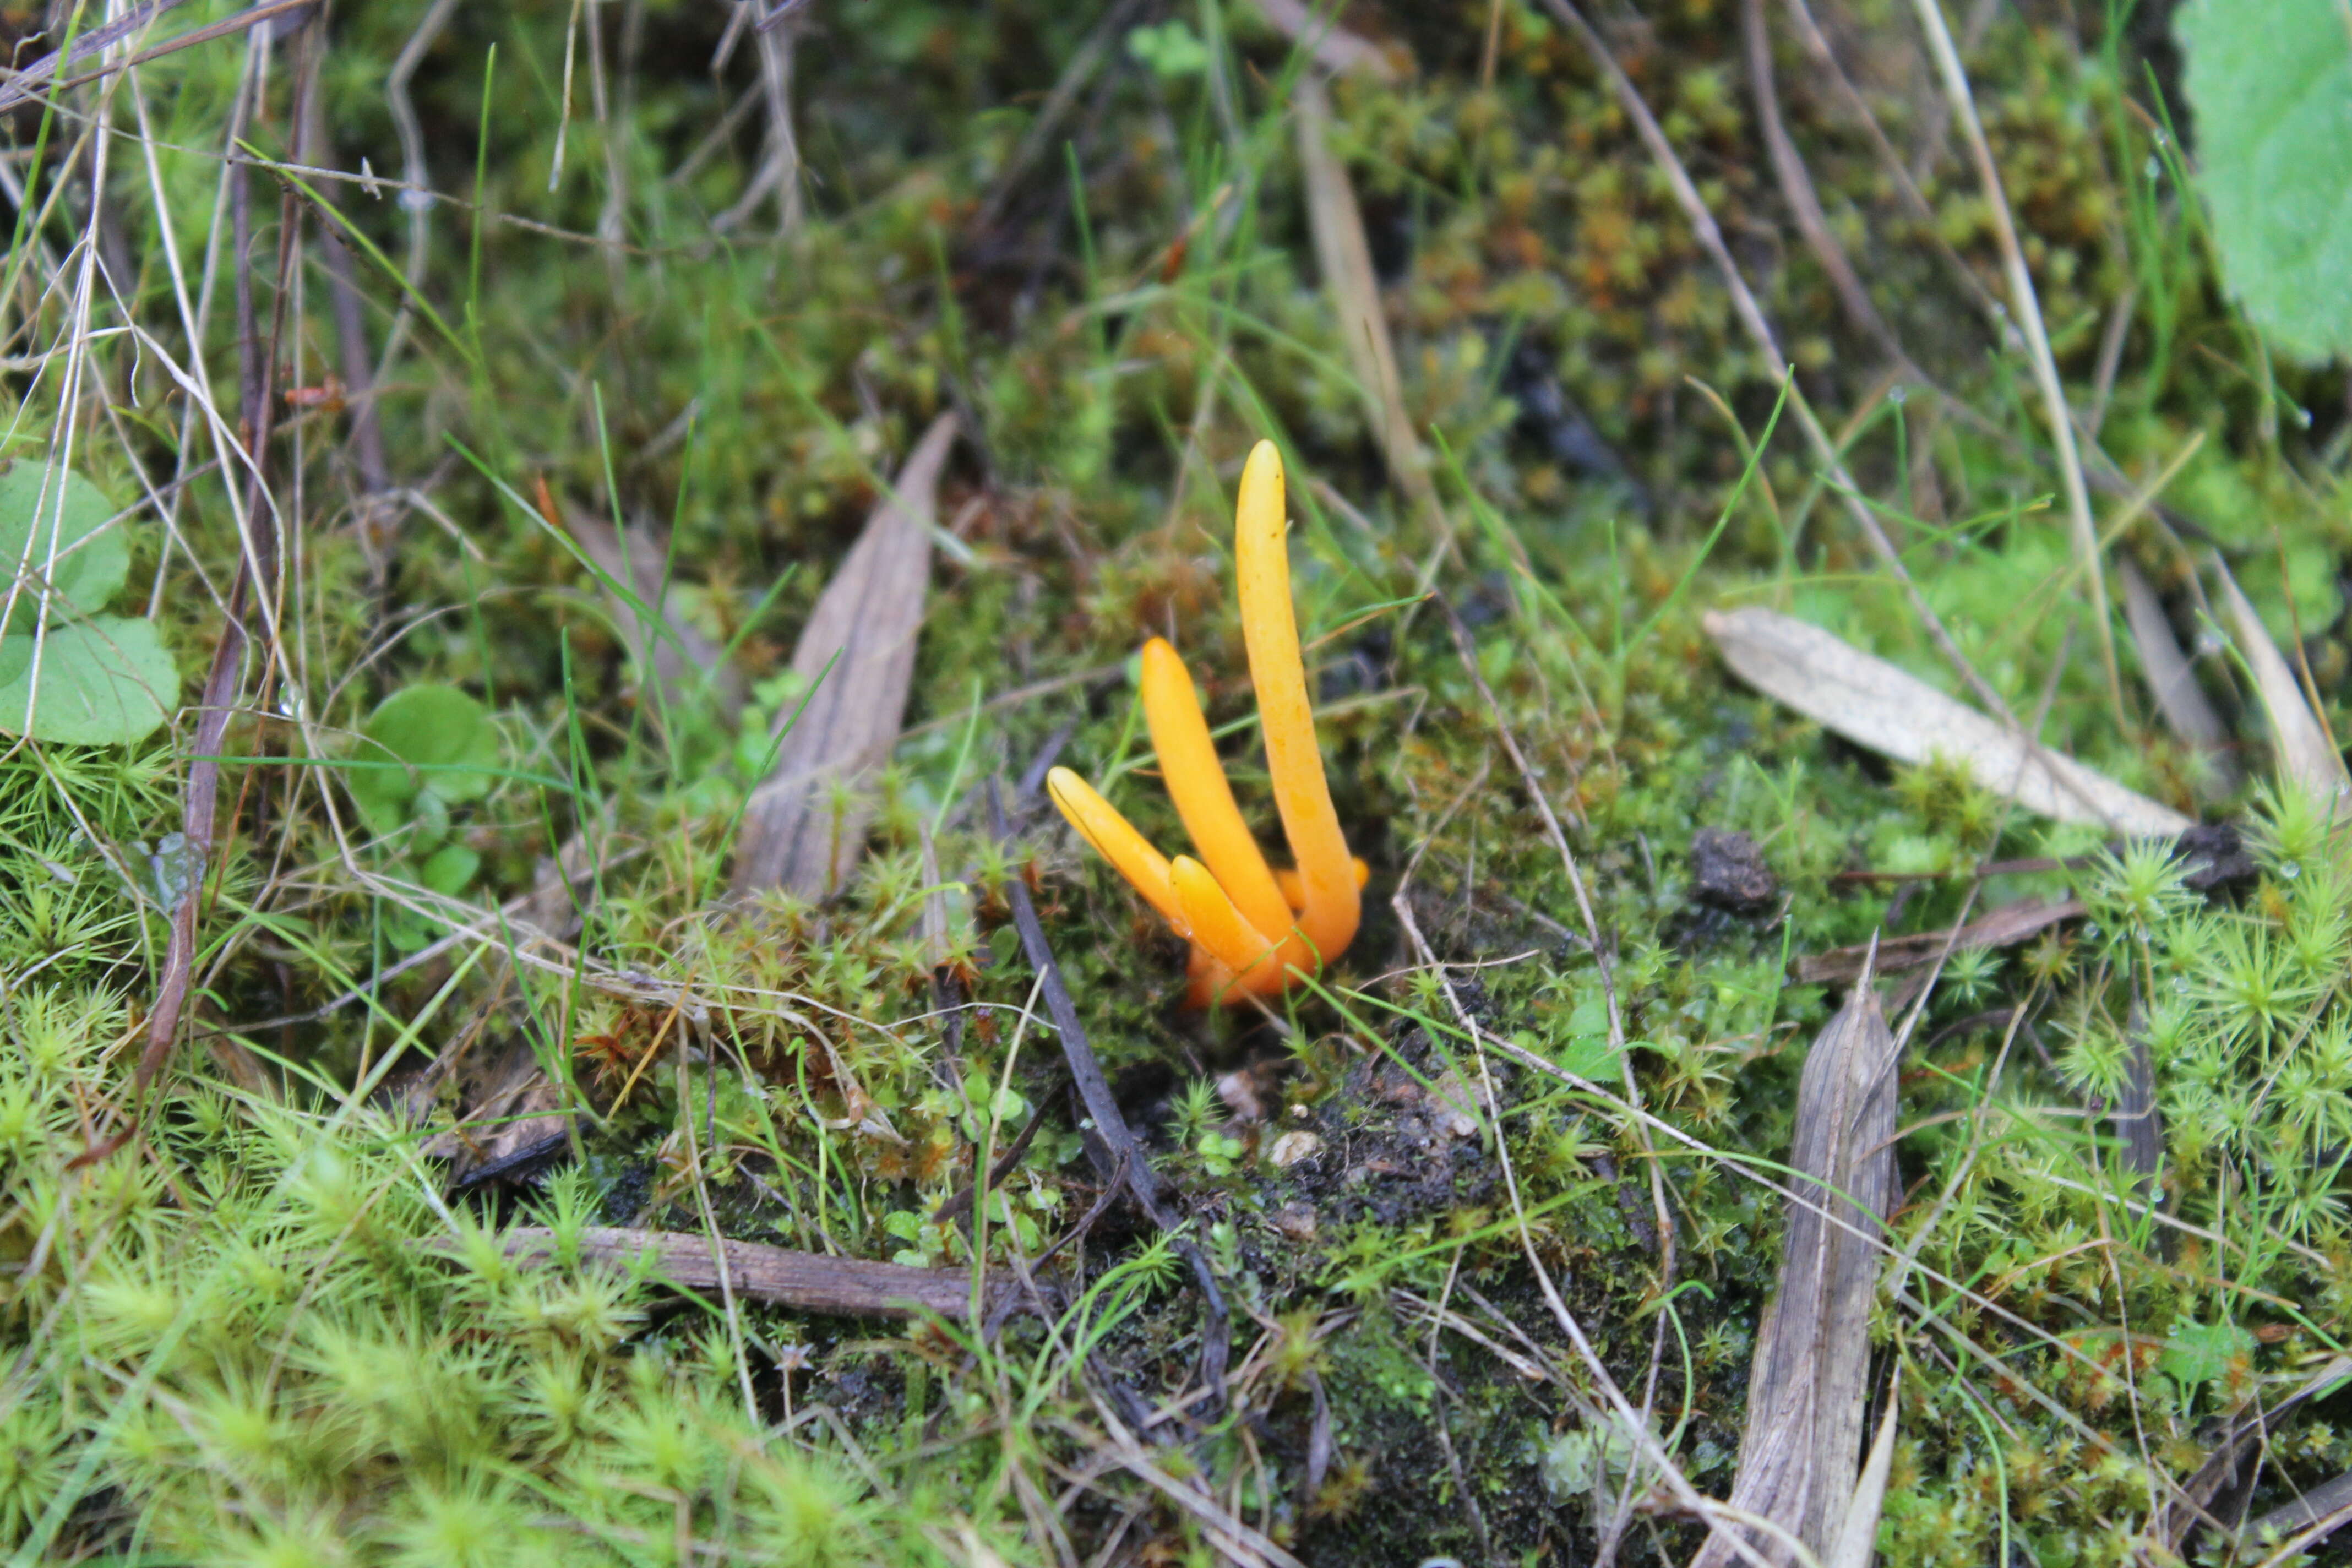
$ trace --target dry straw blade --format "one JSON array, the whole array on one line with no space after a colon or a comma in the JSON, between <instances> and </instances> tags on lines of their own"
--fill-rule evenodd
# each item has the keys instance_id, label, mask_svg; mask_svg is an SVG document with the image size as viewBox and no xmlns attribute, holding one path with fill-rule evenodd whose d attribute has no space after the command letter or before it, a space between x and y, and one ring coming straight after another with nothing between
<instances>
[{"instance_id":1,"label":"dry straw blade","mask_svg":"<svg viewBox=\"0 0 2352 1568\"><path fill-rule=\"evenodd\" d=\"M874 803L860 784L887 759L903 721L927 594L938 485L957 431L954 416L943 414L924 435L819 600L795 649L792 670L814 688L797 716L789 705L778 717L779 726L790 723L767 779L755 790L745 811L733 880L738 897L774 887L807 900L824 897L845 880L860 852ZM845 807L835 810L833 789L844 784L853 791Z\"/></svg>"},{"instance_id":2,"label":"dry straw blade","mask_svg":"<svg viewBox=\"0 0 2352 1568\"><path fill-rule=\"evenodd\" d=\"M1878 1270L1875 1234L1894 1194L1897 1046L1866 976L1815 1041L1801 1073L1790 1163L1797 1174L1784 1237L1781 1286L1760 1327L1750 1378L1748 1425L1729 1502L1735 1510L1778 1524L1820 1558L1849 1532L1849 1516L1857 1500L1871 1308ZM1798 1561L1783 1540L1757 1530L1748 1542L1764 1561L1779 1565ZM1694 1559L1694 1568L1729 1568L1740 1556L1718 1535Z\"/></svg>"},{"instance_id":3,"label":"dry straw blade","mask_svg":"<svg viewBox=\"0 0 2352 1568\"><path fill-rule=\"evenodd\" d=\"M1378 437L1390 474L1422 511L1434 511L1437 504L1425 454L1404 401L1397 356L1382 306L1360 206L1346 167L1329 147L1330 104L1321 82L1311 72L1300 75L1294 94L1297 140L1316 257L1339 324L1350 367L1364 399L1366 416Z\"/></svg>"},{"instance_id":4,"label":"dry straw blade","mask_svg":"<svg viewBox=\"0 0 2352 1568\"><path fill-rule=\"evenodd\" d=\"M2280 774L2321 800L2343 803L2352 784L2339 752L2308 704L2295 673L2277 647L2224 563L2216 556L2213 563L2229 630L2254 683L2271 729Z\"/></svg>"},{"instance_id":5,"label":"dry straw blade","mask_svg":"<svg viewBox=\"0 0 2352 1568\"><path fill-rule=\"evenodd\" d=\"M1937 755L1965 765L1979 785L2036 813L2062 822L2090 825L2131 837L2174 837L2192 826L2189 818L2011 731L1894 666L1852 647L1822 628L1759 606L1708 613L1703 623L1729 668L1746 682L1859 745L1906 763L1923 764Z\"/></svg>"}]
</instances>

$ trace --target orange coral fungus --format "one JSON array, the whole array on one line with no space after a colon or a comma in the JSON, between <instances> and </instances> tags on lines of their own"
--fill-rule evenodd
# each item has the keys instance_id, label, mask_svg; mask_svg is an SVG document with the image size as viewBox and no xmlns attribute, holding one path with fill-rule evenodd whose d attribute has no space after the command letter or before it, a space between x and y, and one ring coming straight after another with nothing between
<instances>
[{"instance_id":1,"label":"orange coral fungus","mask_svg":"<svg viewBox=\"0 0 2352 1568\"><path fill-rule=\"evenodd\" d=\"M1313 975L1345 949L1357 931L1366 866L1350 856L1329 796L1313 721L1289 585L1282 462L1272 442L1258 443L1242 477L1237 510L1237 577L1243 628L1278 812L1297 870L1271 869L1244 820L1214 748L1189 673L1172 646L1155 637L1142 649L1141 695L1149 731L1169 794L1199 855L1164 858L1099 793L1066 767L1048 774L1048 793L1071 824L1192 945L1191 1003L1278 993L1297 974Z\"/></svg>"}]
</instances>

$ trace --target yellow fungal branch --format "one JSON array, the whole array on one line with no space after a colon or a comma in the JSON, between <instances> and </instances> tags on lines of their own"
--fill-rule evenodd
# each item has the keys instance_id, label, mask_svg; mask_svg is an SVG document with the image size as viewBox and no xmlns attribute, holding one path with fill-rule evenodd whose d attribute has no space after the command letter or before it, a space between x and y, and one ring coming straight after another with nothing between
<instances>
[{"instance_id":1,"label":"yellow fungal branch","mask_svg":"<svg viewBox=\"0 0 2352 1568\"><path fill-rule=\"evenodd\" d=\"M1052 770L1048 793L1075 828L1192 945L1191 1005L1281 992L1297 974L1313 975L1345 950L1360 924L1360 893L1369 868L1350 856L1330 799L1315 729L1289 585L1284 475L1277 448L1261 440L1245 464L1237 507L1237 578L1243 628L1277 808L1297 869L1272 869L1246 826L1213 746L1191 677L1172 646L1155 637L1142 649L1142 700L1152 743L1171 797L1199 856L1166 859L1093 788L1066 767Z\"/></svg>"}]
</instances>

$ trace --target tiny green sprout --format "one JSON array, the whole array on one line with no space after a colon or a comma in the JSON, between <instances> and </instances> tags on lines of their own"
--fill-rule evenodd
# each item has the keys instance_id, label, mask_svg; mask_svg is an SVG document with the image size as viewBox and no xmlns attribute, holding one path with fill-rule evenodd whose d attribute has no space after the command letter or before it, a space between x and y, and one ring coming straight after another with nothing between
<instances>
[{"instance_id":1,"label":"tiny green sprout","mask_svg":"<svg viewBox=\"0 0 2352 1568\"><path fill-rule=\"evenodd\" d=\"M2185 867L2162 839L2138 839L2126 842L2120 853L2104 847L2097 854L2084 889L2084 901L2109 941L2147 942L2153 933L2191 908L2195 898L2184 883Z\"/></svg>"},{"instance_id":2,"label":"tiny green sprout","mask_svg":"<svg viewBox=\"0 0 2352 1568\"><path fill-rule=\"evenodd\" d=\"M1991 947L1961 947L1951 953L1942 972L1939 989L1963 1006L1975 1005L1992 992L2002 956Z\"/></svg>"},{"instance_id":3,"label":"tiny green sprout","mask_svg":"<svg viewBox=\"0 0 2352 1568\"><path fill-rule=\"evenodd\" d=\"M1232 1174L1238 1168L1246 1149L1241 1140L1221 1132L1212 1131L1202 1135L1196 1149L1205 1173L1213 1178L1222 1179Z\"/></svg>"},{"instance_id":4,"label":"tiny green sprout","mask_svg":"<svg viewBox=\"0 0 2352 1568\"><path fill-rule=\"evenodd\" d=\"M1213 1082L1205 1077L1189 1080L1172 1098L1171 1110L1177 1140L1187 1147L1198 1145L1220 1118L1218 1114L1220 1107Z\"/></svg>"},{"instance_id":5,"label":"tiny green sprout","mask_svg":"<svg viewBox=\"0 0 2352 1568\"><path fill-rule=\"evenodd\" d=\"M2342 853L2346 821L2342 807L2291 783L2281 786L2263 785L2258 792L2250 837L2254 856L2265 868L2291 882L2318 862Z\"/></svg>"},{"instance_id":6,"label":"tiny green sprout","mask_svg":"<svg viewBox=\"0 0 2352 1568\"><path fill-rule=\"evenodd\" d=\"M1328 1358L1318 1332L1321 1313L1310 1305L1281 1315L1277 1321L1277 1334L1268 1364L1283 1389L1296 1389L1323 1371Z\"/></svg>"}]
</instances>

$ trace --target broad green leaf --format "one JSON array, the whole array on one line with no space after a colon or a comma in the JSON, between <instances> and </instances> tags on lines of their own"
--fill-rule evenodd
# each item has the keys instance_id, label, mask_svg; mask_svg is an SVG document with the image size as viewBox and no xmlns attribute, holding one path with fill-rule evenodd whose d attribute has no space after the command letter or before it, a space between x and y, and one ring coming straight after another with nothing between
<instances>
[{"instance_id":1,"label":"broad green leaf","mask_svg":"<svg viewBox=\"0 0 2352 1568\"><path fill-rule=\"evenodd\" d=\"M2352 353L2352 26L2340 0L2188 0L2177 13L2176 26L2186 55L2185 87L2193 113L2199 175L2229 289L2256 324L2289 354L2313 362Z\"/></svg>"},{"instance_id":2,"label":"broad green leaf","mask_svg":"<svg viewBox=\"0 0 2352 1568\"><path fill-rule=\"evenodd\" d=\"M479 868L480 858L477 852L462 845L451 844L442 847L425 860L419 870L419 880L427 889L454 898L469 884Z\"/></svg>"},{"instance_id":3,"label":"broad green leaf","mask_svg":"<svg viewBox=\"0 0 2352 1568\"><path fill-rule=\"evenodd\" d=\"M37 669L33 635L0 637L0 732L28 735L38 741L89 745L119 744L141 741L155 731L178 703L179 674L153 624L144 619L102 616L49 627L39 642Z\"/></svg>"},{"instance_id":4,"label":"broad green leaf","mask_svg":"<svg viewBox=\"0 0 2352 1568\"><path fill-rule=\"evenodd\" d=\"M46 617L53 622L101 612L123 585L129 568L129 549L121 530L105 528L116 510L97 487L73 471L51 469L41 459L14 459L0 468L0 636L11 631L29 632L46 600ZM5 605L12 584L16 599L13 609Z\"/></svg>"},{"instance_id":5,"label":"broad green leaf","mask_svg":"<svg viewBox=\"0 0 2352 1568\"><path fill-rule=\"evenodd\" d=\"M407 688L386 698L366 722L353 760L362 765L348 771L349 788L370 828L384 834L407 823L420 795L429 791L436 805L472 800L487 793L502 755L499 733L480 704L466 693L449 686L423 685Z\"/></svg>"}]
</instances>

